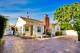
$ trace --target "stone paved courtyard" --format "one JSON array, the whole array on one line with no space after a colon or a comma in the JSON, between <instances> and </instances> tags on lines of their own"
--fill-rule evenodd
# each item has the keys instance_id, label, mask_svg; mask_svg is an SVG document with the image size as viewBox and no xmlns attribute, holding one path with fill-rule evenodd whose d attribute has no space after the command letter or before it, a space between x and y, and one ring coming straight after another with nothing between
<instances>
[{"instance_id":1,"label":"stone paved courtyard","mask_svg":"<svg viewBox=\"0 0 80 53\"><path fill-rule=\"evenodd\" d=\"M80 53L80 43L76 41L73 39L74 37L63 36L59 37L46 38L42 38L30 39L22 39L18 37L12 36L4 36L3 40L4 38L6 40L4 45L3 52L4 53ZM0 51L0 53L1 53L1 52Z\"/></svg>"}]
</instances>

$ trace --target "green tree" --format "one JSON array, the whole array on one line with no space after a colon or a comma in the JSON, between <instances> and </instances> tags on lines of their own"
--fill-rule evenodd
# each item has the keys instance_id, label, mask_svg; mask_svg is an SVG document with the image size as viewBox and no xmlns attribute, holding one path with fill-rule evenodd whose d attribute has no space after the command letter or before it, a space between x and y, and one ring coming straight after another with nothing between
<instances>
[{"instance_id":1,"label":"green tree","mask_svg":"<svg viewBox=\"0 0 80 53\"><path fill-rule=\"evenodd\" d=\"M8 19L4 16L2 15L0 15L0 39L2 39L4 32L5 29L7 24Z\"/></svg>"},{"instance_id":2,"label":"green tree","mask_svg":"<svg viewBox=\"0 0 80 53\"><path fill-rule=\"evenodd\" d=\"M67 5L67 4L57 9L54 13L54 20L58 20L58 24L59 23L62 30L66 30L73 29L77 31L79 35L78 38L79 42L80 40L80 3L74 2L76 3L70 4L72 5Z\"/></svg>"},{"instance_id":3,"label":"green tree","mask_svg":"<svg viewBox=\"0 0 80 53\"><path fill-rule=\"evenodd\" d=\"M58 21L60 25L62 30L74 29L73 28L74 22L75 22L79 19L80 15L80 9L79 11L80 7L80 4L76 2L70 5L67 4L62 7L58 8L54 13L54 20L58 20Z\"/></svg>"},{"instance_id":4,"label":"green tree","mask_svg":"<svg viewBox=\"0 0 80 53\"><path fill-rule=\"evenodd\" d=\"M77 20L74 24L74 31L75 29L78 33L78 41L80 41L80 20Z\"/></svg>"}]
</instances>

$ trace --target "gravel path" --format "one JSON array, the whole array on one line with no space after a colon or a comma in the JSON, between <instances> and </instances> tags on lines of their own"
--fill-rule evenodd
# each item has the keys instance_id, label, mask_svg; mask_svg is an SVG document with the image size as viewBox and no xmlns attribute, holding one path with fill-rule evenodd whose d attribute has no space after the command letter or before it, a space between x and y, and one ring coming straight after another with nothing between
<instances>
[{"instance_id":1,"label":"gravel path","mask_svg":"<svg viewBox=\"0 0 80 53\"><path fill-rule=\"evenodd\" d=\"M22 39L18 37L12 36L4 36L3 40L4 38L6 40L4 46L3 53L80 53L80 42L74 40L74 37L65 36L57 37L47 38L43 38L29 39ZM1 53L1 50L0 52Z\"/></svg>"}]
</instances>

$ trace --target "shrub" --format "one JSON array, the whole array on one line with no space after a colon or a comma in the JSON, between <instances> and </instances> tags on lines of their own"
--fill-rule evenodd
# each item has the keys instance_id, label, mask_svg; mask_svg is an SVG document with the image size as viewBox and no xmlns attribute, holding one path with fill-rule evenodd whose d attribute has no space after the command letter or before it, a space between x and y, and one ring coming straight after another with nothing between
<instances>
[{"instance_id":1,"label":"shrub","mask_svg":"<svg viewBox=\"0 0 80 53\"><path fill-rule=\"evenodd\" d=\"M80 35L78 35L78 41L80 41Z\"/></svg>"},{"instance_id":2,"label":"shrub","mask_svg":"<svg viewBox=\"0 0 80 53\"><path fill-rule=\"evenodd\" d=\"M47 32L47 35L51 36L51 32Z\"/></svg>"},{"instance_id":3,"label":"shrub","mask_svg":"<svg viewBox=\"0 0 80 53\"><path fill-rule=\"evenodd\" d=\"M24 35L20 32L17 32L16 36L20 37L20 36Z\"/></svg>"},{"instance_id":4,"label":"shrub","mask_svg":"<svg viewBox=\"0 0 80 53\"><path fill-rule=\"evenodd\" d=\"M23 35L26 35L24 32Z\"/></svg>"},{"instance_id":5,"label":"shrub","mask_svg":"<svg viewBox=\"0 0 80 53\"><path fill-rule=\"evenodd\" d=\"M5 42L5 40L0 39L0 48Z\"/></svg>"},{"instance_id":6,"label":"shrub","mask_svg":"<svg viewBox=\"0 0 80 53\"><path fill-rule=\"evenodd\" d=\"M78 30L78 41L80 41L80 32Z\"/></svg>"},{"instance_id":7,"label":"shrub","mask_svg":"<svg viewBox=\"0 0 80 53\"><path fill-rule=\"evenodd\" d=\"M58 31L54 34L57 36L63 35L62 34L62 32L60 31Z\"/></svg>"},{"instance_id":8,"label":"shrub","mask_svg":"<svg viewBox=\"0 0 80 53\"><path fill-rule=\"evenodd\" d=\"M1 44L1 38L0 40L0 46Z\"/></svg>"},{"instance_id":9,"label":"shrub","mask_svg":"<svg viewBox=\"0 0 80 53\"><path fill-rule=\"evenodd\" d=\"M2 39L4 33L5 27L6 29L8 19L4 16L2 15L0 15L0 39Z\"/></svg>"}]
</instances>

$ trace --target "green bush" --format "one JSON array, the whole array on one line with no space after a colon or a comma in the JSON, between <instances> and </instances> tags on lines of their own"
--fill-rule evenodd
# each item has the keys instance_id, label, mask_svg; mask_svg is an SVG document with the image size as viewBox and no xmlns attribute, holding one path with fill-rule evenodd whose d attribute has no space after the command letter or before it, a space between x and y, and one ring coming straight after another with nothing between
<instances>
[{"instance_id":1,"label":"green bush","mask_svg":"<svg viewBox=\"0 0 80 53\"><path fill-rule=\"evenodd\" d=\"M80 41L80 32L78 30L78 41Z\"/></svg>"},{"instance_id":2,"label":"green bush","mask_svg":"<svg viewBox=\"0 0 80 53\"><path fill-rule=\"evenodd\" d=\"M25 35L25 33L22 34Z\"/></svg>"},{"instance_id":3,"label":"green bush","mask_svg":"<svg viewBox=\"0 0 80 53\"><path fill-rule=\"evenodd\" d=\"M60 31L58 31L54 34L57 36L63 35L62 34L62 32Z\"/></svg>"},{"instance_id":4,"label":"green bush","mask_svg":"<svg viewBox=\"0 0 80 53\"><path fill-rule=\"evenodd\" d=\"M5 27L6 29L8 19L4 16L2 15L0 15L0 39L2 39L4 33Z\"/></svg>"},{"instance_id":5,"label":"green bush","mask_svg":"<svg viewBox=\"0 0 80 53\"><path fill-rule=\"evenodd\" d=\"M51 36L51 32L47 32L47 35L50 36Z\"/></svg>"},{"instance_id":6,"label":"green bush","mask_svg":"<svg viewBox=\"0 0 80 53\"><path fill-rule=\"evenodd\" d=\"M17 32L16 36L18 36L18 37L23 35L22 32Z\"/></svg>"},{"instance_id":7,"label":"green bush","mask_svg":"<svg viewBox=\"0 0 80 53\"><path fill-rule=\"evenodd\" d=\"M1 38L0 40L0 45L1 43Z\"/></svg>"},{"instance_id":8,"label":"green bush","mask_svg":"<svg viewBox=\"0 0 80 53\"><path fill-rule=\"evenodd\" d=\"M0 48L2 44L2 39L0 39Z\"/></svg>"},{"instance_id":9,"label":"green bush","mask_svg":"<svg viewBox=\"0 0 80 53\"><path fill-rule=\"evenodd\" d=\"M80 41L80 35L78 35L78 41Z\"/></svg>"}]
</instances>

